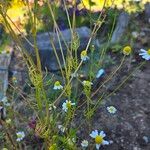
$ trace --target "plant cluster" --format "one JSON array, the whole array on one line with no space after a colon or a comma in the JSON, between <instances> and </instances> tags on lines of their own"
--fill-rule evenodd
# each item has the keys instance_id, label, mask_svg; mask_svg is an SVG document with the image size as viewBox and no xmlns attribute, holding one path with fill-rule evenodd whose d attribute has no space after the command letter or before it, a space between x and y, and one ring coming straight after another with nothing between
<instances>
[{"instance_id":1,"label":"plant cluster","mask_svg":"<svg viewBox=\"0 0 150 150\"><path fill-rule=\"evenodd\" d=\"M72 12L72 17L69 13L68 2L61 0L71 34L72 39L69 45L64 41L67 51L67 56L65 57L62 49L62 45L59 41L59 46L62 51L63 68L60 62L54 43L54 39L50 38L50 41L56 56L60 69L60 73L61 79L59 79L53 74L49 80L45 80L49 73L44 74L41 68L41 62L39 52L36 41L38 26L39 9L46 5L49 16L52 22L54 32L56 32L59 40L63 39L59 25L57 21L55 8L53 4L61 1L54 1L54 2L47 0L30 0L21 2L27 7L30 20L30 33L34 39L32 44L17 27L12 19L2 7L0 9L0 14L3 20L4 25L11 35L27 66L30 82L27 83L31 85L31 91L29 95L24 96L23 92L16 87L17 79L13 77L12 87L13 89L12 96L8 98L4 97L0 102L0 124L2 127L0 135L2 148L3 150L12 149L23 149L30 145L31 149L39 147L42 149L55 150L59 150L63 149L67 150L90 149L98 149L102 146L111 144L113 139L109 139L101 128L97 129L93 129L91 120L98 108L100 107L102 100L106 99L119 89L131 76L132 73L127 76L111 93L101 93L100 97L95 97L104 86L106 84L115 76L123 65L126 58L132 54L133 48L129 45L125 46L121 48L122 57L119 65L112 73L108 74L105 67L104 60L108 46L105 47L101 50L97 50L99 53L98 57L99 61L96 65L95 60L95 55L93 55L96 49L91 43L100 28L105 21L106 17L104 13L107 10L104 2L103 11L98 13L98 17L92 25L92 32L84 50L81 51L79 56L80 39L78 35L75 31L76 25L76 9L77 4L76 0L69 2L73 5ZM16 93L19 93L20 98L28 107L27 109L32 110L32 118L30 119L26 116L21 115L13 109L15 104L14 99ZM72 125L75 119L80 116L83 116L82 121L86 122L88 127L85 128L86 136L78 135L78 131L81 127L80 125L76 126ZM27 42L33 46L36 56L36 61L33 61L33 59L28 52L28 50L24 48L23 44L19 35L15 31L17 30ZM138 69L144 65L146 61L150 60L150 50L141 49L139 54L145 60L138 64L134 71ZM113 116L117 113L117 109L113 106L107 106L105 110ZM86 77L82 78L80 72L85 65L88 65L89 70ZM82 1L85 2L92 7L95 5L96 1ZM94 85L101 80L102 82L100 86L94 90ZM28 146L28 141L33 141L36 146L31 143ZM77 113L83 108L82 114ZM18 125L18 121L22 123L24 125ZM3 7L7 4L3 2ZM49 96L48 91L52 91ZM108 43L111 41L108 38ZM96 70L94 73L93 68Z\"/></svg>"}]
</instances>

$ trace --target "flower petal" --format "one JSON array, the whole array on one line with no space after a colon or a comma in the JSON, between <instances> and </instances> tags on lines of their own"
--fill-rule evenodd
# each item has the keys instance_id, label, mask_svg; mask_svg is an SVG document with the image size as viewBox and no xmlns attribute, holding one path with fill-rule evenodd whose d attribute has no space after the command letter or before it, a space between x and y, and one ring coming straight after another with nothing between
<instances>
[{"instance_id":1,"label":"flower petal","mask_svg":"<svg viewBox=\"0 0 150 150\"><path fill-rule=\"evenodd\" d=\"M148 55L144 55L141 57L147 60L149 60L150 58L150 56Z\"/></svg>"},{"instance_id":2,"label":"flower petal","mask_svg":"<svg viewBox=\"0 0 150 150\"><path fill-rule=\"evenodd\" d=\"M145 55L148 53L146 52L144 53L139 53L140 56Z\"/></svg>"},{"instance_id":3,"label":"flower petal","mask_svg":"<svg viewBox=\"0 0 150 150\"><path fill-rule=\"evenodd\" d=\"M104 69L100 69L97 74L96 77L97 78L99 78L105 73Z\"/></svg>"},{"instance_id":4,"label":"flower petal","mask_svg":"<svg viewBox=\"0 0 150 150\"><path fill-rule=\"evenodd\" d=\"M146 50L142 49L139 50L142 52L148 52Z\"/></svg>"},{"instance_id":5,"label":"flower petal","mask_svg":"<svg viewBox=\"0 0 150 150\"><path fill-rule=\"evenodd\" d=\"M101 131L100 134L100 136L105 137L107 135L103 132L105 131Z\"/></svg>"},{"instance_id":6,"label":"flower petal","mask_svg":"<svg viewBox=\"0 0 150 150\"><path fill-rule=\"evenodd\" d=\"M99 150L99 149L101 145L100 144L96 144L96 149Z\"/></svg>"},{"instance_id":7,"label":"flower petal","mask_svg":"<svg viewBox=\"0 0 150 150\"><path fill-rule=\"evenodd\" d=\"M94 138L98 135L98 131L96 130L95 131L91 131L93 132L89 135L93 138Z\"/></svg>"},{"instance_id":8,"label":"flower petal","mask_svg":"<svg viewBox=\"0 0 150 150\"><path fill-rule=\"evenodd\" d=\"M109 142L105 140L103 140L102 145L109 145Z\"/></svg>"}]
</instances>

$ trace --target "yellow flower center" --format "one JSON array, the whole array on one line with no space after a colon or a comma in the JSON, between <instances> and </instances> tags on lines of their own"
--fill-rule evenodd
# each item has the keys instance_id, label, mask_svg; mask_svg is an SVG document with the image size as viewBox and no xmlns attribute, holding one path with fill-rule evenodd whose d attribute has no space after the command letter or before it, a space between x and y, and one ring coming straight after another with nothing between
<instances>
[{"instance_id":1,"label":"yellow flower center","mask_svg":"<svg viewBox=\"0 0 150 150\"><path fill-rule=\"evenodd\" d=\"M123 48L123 52L125 55L129 55L130 54L132 50L130 46L127 46Z\"/></svg>"},{"instance_id":2,"label":"yellow flower center","mask_svg":"<svg viewBox=\"0 0 150 150\"><path fill-rule=\"evenodd\" d=\"M101 144L103 141L103 137L99 135L98 134L95 138L95 143L97 144Z\"/></svg>"},{"instance_id":3,"label":"yellow flower center","mask_svg":"<svg viewBox=\"0 0 150 150\"><path fill-rule=\"evenodd\" d=\"M69 110L71 107L71 103L69 102L67 102L66 105Z\"/></svg>"},{"instance_id":4,"label":"yellow flower center","mask_svg":"<svg viewBox=\"0 0 150 150\"><path fill-rule=\"evenodd\" d=\"M58 81L56 81L55 84L55 86L60 86L60 82Z\"/></svg>"},{"instance_id":5,"label":"yellow flower center","mask_svg":"<svg viewBox=\"0 0 150 150\"><path fill-rule=\"evenodd\" d=\"M147 51L148 55L150 55L150 49Z\"/></svg>"},{"instance_id":6,"label":"yellow flower center","mask_svg":"<svg viewBox=\"0 0 150 150\"><path fill-rule=\"evenodd\" d=\"M84 56L82 57L87 56L87 51L85 50L81 52L81 56Z\"/></svg>"}]
</instances>

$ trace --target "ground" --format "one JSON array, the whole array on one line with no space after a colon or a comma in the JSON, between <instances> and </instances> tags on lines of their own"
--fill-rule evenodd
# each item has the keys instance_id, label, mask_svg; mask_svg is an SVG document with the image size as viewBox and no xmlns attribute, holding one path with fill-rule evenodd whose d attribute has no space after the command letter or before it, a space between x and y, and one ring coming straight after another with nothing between
<instances>
[{"instance_id":1,"label":"ground","mask_svg":"<svg viewBox=\"0 0 150 150\"><path fill-rule=\"evenodd\" d=\"M143 70L139 70L131 80L127 83L126 84L122 89L109 99L108 99L103 107L98 110L93 120L93 129L99 129L99 128L105 131L106 131L108 139L112 140L113 142L114 143L109 146L104 148L104 149L113 150L149 150L150 148L150 136L149 138L150 132L150 127L149 129L150 121L150 97L149 92L150 94L150 87L149 89L150 83L150 67L148 64L147 67ZM117 109L117 113L114 115L110 115L106 110L106 106L110 106L108 105L114 105Z\"/></svg>"}]
</instances>

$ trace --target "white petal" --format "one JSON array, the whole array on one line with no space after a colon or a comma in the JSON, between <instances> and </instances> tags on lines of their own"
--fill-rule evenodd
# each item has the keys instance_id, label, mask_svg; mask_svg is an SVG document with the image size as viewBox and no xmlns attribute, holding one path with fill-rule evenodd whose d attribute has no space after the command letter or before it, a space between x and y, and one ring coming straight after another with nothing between
<instances>
[{"instance_id":1,"label":"white petal","mask_svg":"<svg viewBox=\"0 0 150 150\"><path fill-rule=\"evenodd\" d=\"M59 88L56 86L54 86L53 89L56 90Z\"/></svg>"},{"instance_id":2,"label":"white petal","mask_svg":"<svg viewBox=\"0 0 150 150\"><path fill-rule=\"evenodd\" d=\"M96 130L95 131L91 131L93 132L89 135L93 138L94 138L98 135L98 131Z\"/></svg>"},{"instance_id":3,"label":"white petal","mask_svg":"<svg viewBox=\"0 0 150 150\"><path fill-rule=\"evenodd\" d=\"M81 144L81 145L83 148L88 147L88 141L87 140L83 140Z\"/></svg>"},{"instance_id":4,"label":"white petal","mask_svg":"<svg viewBox=\"0 0 150 150\"><path fill-rule=\"evenodd\" d=\"M103 140L102 144L105 145L109 145L109 142L105 140Z\"/></svg>"},{"instance_id":5,"label":"white petal","mask_svg":"<svg viewBox=\"0 0 150 150\"><path fill-rule=\"evenodd\" d=\"M149 60L150 58L150 56L148 55L144 55L141 57L147 60Z\"/></svg>"},{"instance_id":6,"label":"white petal","mask_svg":"<svg viewBox=\"0 0 150 150\"><path fill-rule=\"evenodd\" d=\"M150 60L150 55L146 55L145 58L146 60Z\"/></svg>"},{"instance_id":7,"label":"white petal","mask_svg":"<svg viewBox=\"0 0 150 150\"><path fill-rule=\"evenodd\" d=\"M96 77L96 78L100 78L104 73L105 72L104 69L100 69L97 74Z\"/></svg>"},{"instance_id":8,"label":"white petal","mask_svg":"<svg viewBox=\"0 0 150 150\"><path fill-rule=\"evenodd\" d=\"M66 103L63 103L62 108L66 113L67 109Z\"/></svg>"},{"instance_id":9,"label":"white petal","mask_svg":"<svg viewBox=\"0 0 150 150\"><path fill-rule=\"evenodd\" d=\"M61 85L57 88L59 89L63 89L63 86Z\"/></svg>"},{"instance_id":10,"label":"white petal","mask_svg":"<svg viewBox=\"0 0 150 150\"><path fill-rule=\"evenodd\" d=\"M59 86L57 86L57 89L61 89L61 87Z\"/></svg>"},{"instance_id":11,"label":"white petal","mask_svg":"<svg viewBox=\"0 0 150 150\"><path fill-rule=\"evenodd\" d=\"M94 133L93 135L91 132L90 136L93 138L95 138L96 137Z\"/></svg>"},{"instance_id":12,"label":"white petal","mask_svg":"<svg viewBox=\"0 0 150 150\"><path fill-rule=\"evenodd\" d=\"M81 56L81 60L84 61L88 60L90 58L87 56Z\"/></svg>"},{"instance_id":13,"label":"white petal","mask_svg":"<svg viewBox=\"0 0 150 150\"><path fill-rule=\"evenodd\" d=\"M101 145L100 144L96 144L96 149L99 150L99 149Z\"/></svg>"},{"instance_id":14,"label":"white petal","mask_svg":"<svg viewBox=\"0 0 150 150\"><path fill-rule=\"evenodd\" d=\"M62 105L62 107L66 107L66 103L64 102Z\"/></svg>"},{"instance_id":15,"label":"white petal","mask_svg":"<svg viewBox=\"0 0 150 150\"><path fill-rule=\"evenodd\" d=\"M105 137L107 135L103 132L105 131L101 131L100 134L100 136Z\"/></svg>"},{"instance_id":16,"label":"white petal","mask_svg":"<svg viewBox=\"0 0 150 150\"><path fill-rule=\"evenodd\" d=\"M142 49L139 50L142 52L148 52L146 50Z\"/></svg>"},{"instance_id":17,"label":"white petal","mask_svg":"<svg viewBox=\"0 0 150 150\"><path fill-rule=\"evenodd\" d=\"M16 141L18 141L18 142L22 140L19 138L17 138Z\"/></svg>"},{"instance_id":18,"label":"white petal","mask_svg":"<svg viewBox=\"0 0 150 150\"><path fill-rule=\"evenodd\" d=\"M63 109L66 113L68 109L66 108Z\"/></svg>"},{"instance_id":19,"label":"white petal","mask_svg":"<svg viewBox=\"0 0 150 150\"><path fill-rule=\"evenodd\" d=\"M139 53L140 56L148 54L146 53Z\"/></svg>"}]
</instances>

